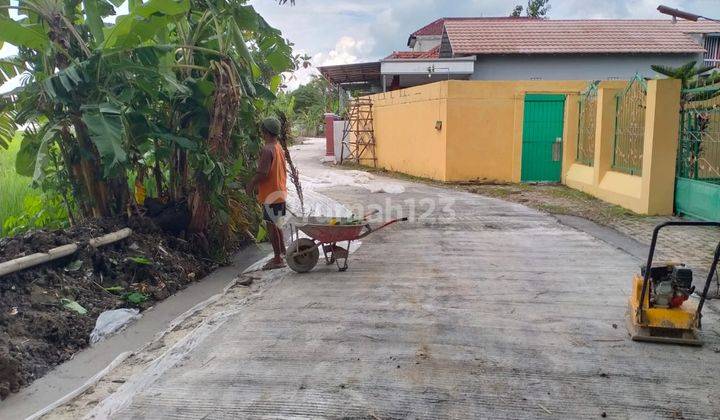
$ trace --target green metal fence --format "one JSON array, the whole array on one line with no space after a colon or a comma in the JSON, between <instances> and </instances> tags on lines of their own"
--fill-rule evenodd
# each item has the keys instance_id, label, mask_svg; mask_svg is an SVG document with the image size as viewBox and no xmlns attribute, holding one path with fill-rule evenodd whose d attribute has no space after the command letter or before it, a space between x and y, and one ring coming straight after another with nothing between
<instances>
[{"instance_id":1,"label":"green metal fence","mask_svg":"<svg viewBox=\"0 0 720 420\"><path fill-rule=\"evenodd\" d=\"M590 84L584 93L582 93L579 100L579 120L577 144L577 152L576 161L584 165L593 166L595 149L596 115L597 113L597 88L599 81L595 81Z\"/></svg>"},{"instance_id":2,"label":"green metal fence","mask_svg":"<svg viewBox=\"0 0 720 420\"><path fill-rule=\"evenodd\" d=\"M704 220L720 220L720 96L709 100L687 103L681 114L681 124L679 140L676 176L675 208L677 213Z\"/></svg>"},{"instance_id":3,"label":"green metal fence","mask_svg":"<svg viewBox=\"0 0 720 420\"><path fill-rule=\"evenodd\" d=\"M628 82L628 86L616 95L616 119L612 169L634 175L641 175L643 154L647 87L644 79L637 75Z\"/></svg>"},{"instance_id":4,"label":"green metal fence","mask_svg":"<svg viewBox=\"0 0 720 420\"><path fill-rule=\"evenodd\" d=\"M717 98L703 103L701 107L685 109L682 114L682 123L678 154L677 176L691 179L720 184L720 100Z\"/></svg>"}]
</instances>

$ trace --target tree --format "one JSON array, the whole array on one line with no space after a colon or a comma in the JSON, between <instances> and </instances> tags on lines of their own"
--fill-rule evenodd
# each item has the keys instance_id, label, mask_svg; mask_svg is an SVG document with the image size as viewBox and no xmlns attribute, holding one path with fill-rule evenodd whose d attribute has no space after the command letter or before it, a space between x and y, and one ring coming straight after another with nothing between
<instances>
[{"instance_id":1,"label":"tree","mask_svg":"<svg viewBox=\"0 0 720 420\"><path fill-rule=\"evenodd\" d=\"M681 66L675 67L660 65L651 65L651 69L656 72L674 79L679 79L683 89L696 88L702 86L706 86L711 85L720 81L720 73L715 71L715 66L702 66L698 67L696 61L691 61ZM712 70L714 70L711 74L705 74Z\"/></svg>"},{"instance_id":2,"label":"tree","mask_svg":"<svg viewBox=\"0 0 720 420\"><path fill-rule=\"evenodd\" d=\"M318 131L318 127L322 122L323 114L328 112L335 113L339 112L339 105L338 92L337 88L331 85L327 80L320 76L313 76L311 81L299 87L291 94L295 101L295 111L297 115L297 121L304 135L317 135Z\"/></svg>"},{"instance_id":3,"label":"tree","mask_svg":"<svg viewBox=\"0 0 720 420\"><path fill-rule=\"evenodd\" d=\"M191 214L190 231L202 238L213 228L216 232L243 232L249 226L247 212L253 210L236 181L252 171L248 164L259 146L256 124L261 109L276 98L274 94L282 82L281 73L295 68L297 57L292 56L290 44L243 0L165 0L129 0L129 15L119 16L113 24L103 22L123 0L22 0L17 7L0 0L0 41L19 46L19 55L0 61L0 83L17 74L27 74L22 87L0 100L0 147L6 146L19 126L32 127L24 132L17 169L33 175L38 186L51 173L67 185L80 217L118 216L132 213L137 207L131 187L134 179L151 180L156 195L168 200L188 203ZM16 21L8 17L8 8L16 8L24 18Z\"/></svg>"},{"instance_id":4,"label":"tree","mask_svg":"<svg viewBox=\"0 0 720 420\"><path fill-rule=\"evenodd\" d=\"M315 106L319 106L325 112L338 112L338 93L337 88L331 85L327 80L320 76L314 75L309 82L298 87L292 94L295 99L295 108L299 113Z\"/></svg>"},{"instance_id":5,"label":"tree","mask_svg":"<svg viewBox=\"0 0 720 420\"><path fill-rule=\"evenodd\" d=\"M549 0L529 0L525 9L526 17L537 18L546 18L548 13L550 9ZM511 13L510 17L521 17L523 10L523 5L516 5Z\"/></svg>"},{"instance_id":6,"label":"tree","mask_svg":"<svg viewBox=\"0 0 720 420\"><path fill-rule=\"evenodd\" d=\"M720 72L714 70L714 66L697 66L695 60L678 67L674 67L659 65L651 65L652 70L658 73L681 81L681 96L680 105L681 133L688 131L694 131L691 142L681 136L679 144L678 162L682 164L678 169L685 176L695 179L699 174L699 168L698 164L706 150L704 146L707 129L711 127L712 116L702 108L702 102L720 96ZM693 106L697 102L701 103L701 107Z\"/></svg>"},{"instance_id":7,"label":"tree","mask_svg":"<svg viewBox=\"0 0 720 420\"><path fill-rule=\"evenodd\" d=\"M685 107L688 102L704 101L720 95L720 72L716 71L714 66L697 66L696 61L692 61L678 67L674 67L662 65L651 65L651 69L658 73L674 79L679 79L683 90L681 94L681 112ZM712 73L707 73L712 69Z\"/></svg>"}]
</instances>

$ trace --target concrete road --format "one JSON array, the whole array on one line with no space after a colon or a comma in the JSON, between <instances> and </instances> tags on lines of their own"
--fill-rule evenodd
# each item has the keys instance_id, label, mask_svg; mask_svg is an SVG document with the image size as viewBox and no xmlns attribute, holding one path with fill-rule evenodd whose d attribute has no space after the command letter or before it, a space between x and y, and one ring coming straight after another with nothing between
<instances>
[{"instance_id":1,"label":"concrete road","mask_svg":"<svg viewBox=\"0 0 720 420\"><path fill-rule=\"evenodd\" d=\"M336 186L323 193L351 206L374 204L407 214L415 205L415 219L368 236L350 261L350 269L342 274L333 266L320 266L303 276L287 271L275 272L253 299L218 323L187 354L158 371L150 369L129 380L118 396L100 401L101 412L120 419L319 418L601 418L720 418L718 361L720 357L720 325L717 313L709 310L704 318L706 345L701 348L634 343L628 337L623 324L631 276L640 262L634 257L587 234L558 224L554 218L522 206L458 191L405 182L402 194L369 193L365 188ZM296 157L306 174L320 171L315 158L318 145L313 143Z\"/></svg>"}]
</instances>

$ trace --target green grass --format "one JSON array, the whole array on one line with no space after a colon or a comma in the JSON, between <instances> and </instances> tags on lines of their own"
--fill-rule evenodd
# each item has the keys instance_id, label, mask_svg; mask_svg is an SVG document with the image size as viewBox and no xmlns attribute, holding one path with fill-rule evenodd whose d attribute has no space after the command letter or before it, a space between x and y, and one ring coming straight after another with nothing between
<instances>
[{"instance_id":1,"label":"green grass","mask_svg":"<svg viewBox=\"0 0 720 420\"><path fill-rule=\"evenodd\" d=\"M22 214L24 208L23 203L24 199L29 196L40 196L39 191L32 188L31 183L31 178L18 175L15 170L15 157L20 147L21 139L21 135L17 134L11 143L8 151L0 147L0 236L4 236L2 230L2 226L7 217L12 216L17 216Z\"/></svg>"}]
</instances>

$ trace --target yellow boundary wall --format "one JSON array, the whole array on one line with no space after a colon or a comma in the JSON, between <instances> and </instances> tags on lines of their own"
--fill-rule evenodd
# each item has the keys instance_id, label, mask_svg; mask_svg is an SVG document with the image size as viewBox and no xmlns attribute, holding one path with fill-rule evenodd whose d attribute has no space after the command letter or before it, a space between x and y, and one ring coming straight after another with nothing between
<instances>
[{"instance_id":1,"label":"yellow boundary wall","mask_svg":"<svg viewBox=\"0 0 720 420\"><path fill-rule=\"evenodd\" d=\"M526 93L557 93L566 95L563 143L562 181L569 186L643 214L672 214L675 160L678 126L679 83L672 80L654 80L648 82L647 107L642 178L610 170L614 137L615 94L626 85L627 81L604 81L599 85L598 97L595 162L592 167L575 163L578 123L578 94L588 87L589 81L444 81L380 94L372 95L378 167L442 181L520 182L521 172L524 102Z\"/></svg>"},{"instance_id":2,"label":"yellow boundary wall","mask_svg":"<svg viewBox=\"0 0 720 420\"><path fill-rule=\"evenodd\" d=\"M447 83L434 83L426 85L380 94L373 95L373 121L376 144L376 154L378 166L390 170L437 180L446 181L446 172L447 110ZM434 129L437 121L442 121L443 127L439 130Z\"/></svg>"},{"instance_id":3,"label":"yellow boundary wall","mask_svg":"<svg viewBox=\"0 0 720 420\"><path fill-rule=\"evenodd\" d=\"M680 81L671 79L648 80L647 90L642 169L642 176L636 176L614 171L611 169L615 131L616 96L618 88L601 86L598 91L595 142L595 153L592 167L575 162L575 144L570 135L565 142L566 152L563 168L563 183L569 186L641 214L658 215L669 215L673 213L676 158L678 142L680 90ZM573 115L566 115L570 121L577 121L577 109Z\"/></svg>"}]
</instances>

